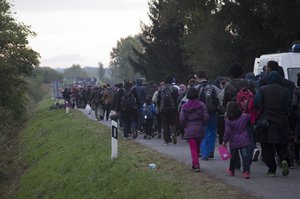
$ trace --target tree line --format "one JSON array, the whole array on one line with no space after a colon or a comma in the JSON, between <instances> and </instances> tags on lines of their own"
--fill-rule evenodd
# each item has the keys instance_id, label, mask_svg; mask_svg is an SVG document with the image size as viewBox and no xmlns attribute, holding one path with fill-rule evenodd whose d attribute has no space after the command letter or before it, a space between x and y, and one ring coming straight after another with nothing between
<instances>
[{"instance_id":1,"label":"tree line","mask_svg":"<svg viewBox=\"0 0 300 199\"><path fill-rule=\"evenodd\" d=\"M26 120L31 110L31 104L41 99L45 93L41 83L50 83L53 79L58 78L62 79L62 76L52 69L50 68L38 68L40 55L28 45L28 37L33 37L37 34L29 29L30 27L17 21L11 11L11 4L4 0L0 0L0 184L8 178L9 158L12 144L22 123Z\"/></svg>"},{"instance_id":2,"label":"tree line","mask_svg":"<svg viewBox=\"0 0 300 199\"><path fill-rule=\"evenodd\" d=\"M279 0L205 0L201 1L197 0L151 0L149 3L149 12L150 24L141 23L141 33L134 37L129 37L125 39L121 39L111 53L112 61L109 67L123 71L116 74L123 76L124 68L131 68L145 77L159 81L163 79L167 74L171 74L183 82L192 71L201 70L206 70L212 79L218 75L226 75L229 67L234 63L241 63L246 71L253 71L254 59L262 54L278 52L287 52L293 44L300 40L300 25L298 22L300 18L300 1L294 0L281 1ZM129 46L131 47L122 53L121 49L127 48ZM134 45L130 44L129 40L134 40Z\"/></svg>"}]
</instances>

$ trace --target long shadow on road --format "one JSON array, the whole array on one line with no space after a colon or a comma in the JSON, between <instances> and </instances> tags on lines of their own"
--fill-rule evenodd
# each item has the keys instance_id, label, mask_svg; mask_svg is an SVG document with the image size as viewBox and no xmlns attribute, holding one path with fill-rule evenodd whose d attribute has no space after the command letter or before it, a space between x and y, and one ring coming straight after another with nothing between
<instances>
[{"instance_id":1,"label":"long shadow on road","mask_svg":"<svg viewBox=\"0 0 300 199\"><path fill-rule=\"evenodd\" d=\"M296 199L300 198L300 167L295 167L294 169L290 169L290 174L286 177L281 176L281 169L277 168L277 177L265 177L265 173L267 172L267 168L264 163L260 160L257 162L253 162L251 168L251 179L242 179L242 172L236 172L234 177L227 175L226 169L229 165L229 161L222 161L216 149L214 158L207 161L200 160L201 172L206 173L211 176L218 179L227 184L231 185L252 195L258 198L273 199ZM159 152L167 155L173 159L186 164L191 165L191 160L189 147L186 141L179 139L176 145L172 144L166 145L163 144L163 139L153 138L151 140L143 139L143 135L139 135L134 141ZM84 114L92 120L96 120L94 114L89 114L83 109L78 109ZM111 121L101 121L99 122L111 128Z\"/></svg>"}]
</instances>

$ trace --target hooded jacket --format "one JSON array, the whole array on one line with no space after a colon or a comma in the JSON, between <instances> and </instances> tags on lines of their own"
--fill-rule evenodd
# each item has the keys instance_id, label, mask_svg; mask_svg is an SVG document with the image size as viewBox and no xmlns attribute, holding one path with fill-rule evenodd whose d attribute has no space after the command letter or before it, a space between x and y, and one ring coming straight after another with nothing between
<instances>
[{"instance_id":1,"label":"hooded jacket","mask_svg":"<svg viewBox=\"0 0 300 199\"><path fill-rule=\"evenodd\" d=\"M194 100L190 100L182 106L182 108L180 112L180 123L183 127L185 131L184 136L185 139L195 138L199 138L204 136L205 129L205 125L207 124L209 116L205 104L203 103L197 99L192 99Z\"/></svg>"},{"instance_id":2,"label":"hooded jacket","mask_svg":"<svg viewBox=\"0 0 300 199\"><path fill-rule=\"evenodd\" d=\"M239 148L246 147L251 145L251 141L249 135L250 116L247 114L243 113L240 117L234 120L225 119L225 127L224 138L223 138L225 143L230 142L230 149L234 149Z\"/></svg>"},{"instance_id":3,"label":"hooded jacket","mask_svg":"<svg viewBox=\"0 0 300 199\"><path fill-rule=\"evenodd\" d=\"M289 90L285 87L281 85L282 78L278 72L273 71L268 74L268 84L259 88L258 92L256 93L254 101L254 105L256 108L261 110L261 116L269 121L269 127L267 131L259 134L258 138L260 142L278 144L287 144L288 140L288 117L290 113L291 107L291 96Z\"/></svg>"},{"instance_id":4,"label":"hooded jacket","mask_svg":"<svg viewBox=\"0 0 300 199\"><path fill-rule=\"evenodd\" d=\"M146 87L141 83L143 83L143 79L139 78L137 79L136 80L136 84L133 88L133 92L135 96L137 96L139 102L138 104L138 108L141 108L145 101L146 97Z\"/></svg>"}]
</instances>

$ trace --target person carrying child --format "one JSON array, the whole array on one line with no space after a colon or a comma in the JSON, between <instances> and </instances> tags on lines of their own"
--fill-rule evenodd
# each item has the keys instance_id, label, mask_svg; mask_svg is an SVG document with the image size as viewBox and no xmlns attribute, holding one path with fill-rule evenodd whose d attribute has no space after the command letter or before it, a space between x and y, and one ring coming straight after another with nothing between
<instances>
[{"instance_id":1,"label":"person carrying child","mask_svg":"<svg viewBox=\"0 0 300 199\"><path fill-rule=\"evenodd\" d=\"M145 132L144 138L147 139L145 138L151 139L152 134L153 132L153 128L154 118L156 111L155 105L152 102L152 97L150 96L148 96L145 101L142 108L142 114L144 122L144 134Z\"/></svg>"},{"instance_id":2,"label":"person carrying child","mask_svg":"<svg viewBox=\"0 0 300 199\"><path fill-rule=\"evenodd\" d=\"M189 143L192 160L192 168L196 172L200 172L199 156L200 150L199 146L204 136L205 132L205 126L208 122L209 117L207 109L205 104L198 99L198 91L195 87L190 87L187 92L187 96L188 101L183 105L181 110L179 119L180 123L184 129L184 137Z\"/></svg>"},{"instance_id":3,"label":"person carrying child","mask_svg":"<svg viewBox=\"0 0 300 199\"><path fill-rule=\"evenodd\" d=\"M232 101L227 103L226 112L225 129L223 141L223 146L226 147L226 143L230 142L229 143L231 156L229 169L226 170L230 176L234 176L234 172L236 161L240 160L239 159L239 152L240 152L242 159L243 172L243 176L246 180L250 178L250 167L252 162L252 158L254 146L253 142L250 136L251 136L250 130L251 126L250 119L250 115L242 112L237 102Z\"/></svg>"}]
</instances>

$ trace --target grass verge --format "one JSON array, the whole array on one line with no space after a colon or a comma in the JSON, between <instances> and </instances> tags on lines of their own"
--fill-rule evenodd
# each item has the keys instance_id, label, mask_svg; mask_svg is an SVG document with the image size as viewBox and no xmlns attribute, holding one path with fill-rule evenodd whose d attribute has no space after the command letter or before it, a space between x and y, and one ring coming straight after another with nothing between
<instances>
[{"instance_id":1,"label":"grass verge","mask_svg":"<svg viewBox=\"0 0 300 199\"><path fill-rule=\"evenodd\" d=\"M30 121L21 136L22 150L22 157L27 170L22 177L17 194L17 198L63 198L70 198L74 199L79 198L126 198L130 199L139 198L206 198L250 198L250 196L211 178L203 173L197 174L193 173L188 166L178 163L159 153L146 148L131 141L119 140L119 158L111 162L110 155L110 129L96 122L90 120L80 112L75 110L71 110L71 114L67 115L64 110L48 110L52 101L48 100L41 103L37 112ZM159 165L157 169L153 170L147 168L148 164L154 162Z\"/></svg>"}]
</instances>

